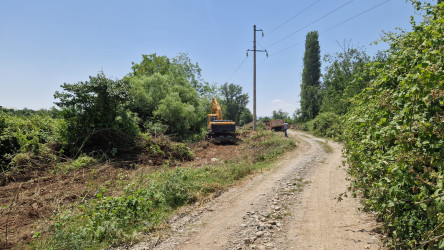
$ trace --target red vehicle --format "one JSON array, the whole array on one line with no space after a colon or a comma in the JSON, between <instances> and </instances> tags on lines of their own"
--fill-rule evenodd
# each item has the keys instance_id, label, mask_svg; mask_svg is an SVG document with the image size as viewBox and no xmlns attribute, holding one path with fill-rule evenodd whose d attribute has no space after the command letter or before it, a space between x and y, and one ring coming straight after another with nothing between
<instances>
[{"instance_id":1,"label":"red vehicle","mask_svg":"<svg viewBox=\"0 0 444 250\"><path fill-rule=\"evenodd\" d=\"M269 122L269 126L270 130L275 131L283 131L284 129L284 121L282 120L272 120Z\"/></svg>"}]
</instances>

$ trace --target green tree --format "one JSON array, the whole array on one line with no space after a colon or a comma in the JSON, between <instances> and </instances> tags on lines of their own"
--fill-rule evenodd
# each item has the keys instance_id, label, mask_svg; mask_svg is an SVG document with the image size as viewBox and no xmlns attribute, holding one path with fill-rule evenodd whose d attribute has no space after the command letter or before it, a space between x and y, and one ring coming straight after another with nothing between
<instances>
[{"instance_id":1,"label":"green tree","mask_svg":"<svg viewBox=\"0 0 444 250\"><path fill-rule=\"evenodd\" d=\"M61 115L66 120L67 126L64 132L64 136L69 150L73 154L80 151L95 150L99 150L104 152L108 155L115 154L120 147L121 143L130 141L138 132L136 120L133 114L127 109L128 93L129 83L125 80L112 80L107 78L102 71L96 77L90 76L89 81L81 82L74 84L65 83L61 85L63 92L56 91L53 97L60 100L54 103L61 108Z\"/></svg>"},{"instance_id":2,"label":"green tree","mask_svg":"<svg viewBox=\"0 0 444 250\"><path fill-rule=\"evenodd\" d=\"M359 83L369 80L369 76L362 74L364 66L369 62L369 58L363 50L361 49L351 47L345 41L342 47L343 51L334 55L327 55L324 57L324 61L329 64L326 68L326 72L323 76L324 82L322 104L320 112L332 112L341 115L346 112L350 104L349 99L362 90L363 86L354 81L359 81ZM360 78L356 78L356 74L361 74Z\"/></svg>"},{"instance_id":3,"label":"green tree","mask_svg":"<svg viewBox=\"0 0 444 250\"><path fill-rule=\"evenodd\" d=\"M321 84L320 80L321 74L320 47L318 39L318 31L313 31L308 33L306 37L305 50L303 62L304 64L302 76L301 93L301 104L302 120L307 121L313 119L318 113L320 109L321 103Z\"/></svg>"},{"instance_id":4,"label":"green tree","mask_svg":"<svg viewBox=\"0 0 444 250\"><path fill-rule=\"evenodd\" d=\"M130 92L132 99L131 109L141 118L141 126L153 124L158 120L167 126L166 133L176 135L176 138L184 139L194 133L200 134L201 128L205 127L206 111L207 104L203 98L199 99L197 91L192 86L189 81L183 77L176 77L172 75L162 75L158 73L148 76L137 76L130 78L131 87ZM147 130L151 130L148 126L143 128ZM188 109L189 113L181 112ZM176 119L180 117L181 121Z\"/></svg>"},{"instance_id":5,"label":"green tree","mask_svg":"<svg viewBox=\"0 0 444 250\"><path fill-rule=\"evenodd\" d=\"M253 115L249 109L247 108L245 108L242 113L241 113L239 122L238 123L239 126L242 126L249 123L253 121Z\"/></svg>"},{"instance_id":6,"label":"green tree","mask_svg":"<svg viewBox=\"0 0 444 250\"><path fill-rule=\"evenodd\" d=\"M165 56L157 56L156 54L144 55L140 63L133 63L132 72L126 76L130 83L131 110L136 113L141 119L139 126L146 131L150 131L154 130L150 126L159 125L159 121L167 127L164 131L168 134L174 135L178 139L186 139L197 135L201 135L202 131L205 127L206 116L211 97L216 95L217 91L215 85L211 85L201 79L201 69L197 63L192 63L189 57L182 53L171 59ZM193 113L190 113L185 116L181 116L183 110L190 110L193 106ZM163 112L174 112L170 114L161 113L160 109ZM172 96L180 98L173 101ZM178 121L176 117L181 117L182 121Z\"/></svg>"},{"instance_id":7,"label":"green tree","mask_svg":"<svg viewBox=\"0 0 444 250\"><path fill-rule=\"evenodd\" d=\"M281 109L277 110L279 111L272 111L272 119L287 120L289 120L289 113L287 112L285 112Z\"/></svg>"},{"instance_id":8,"label":"green tree","mask_svg":"<svg viewBox=\"0 0 444 250\"><path fill-rule=\"evenodd\" d=\"M226 83L220 87L220 92L222 100L221 103L222 107L224 110L224 119L232 120L239 124L241 116L247 109L246 106L248 104L249 98L247 93L242 93L242 86L231 83Z\"/></svg>"},{"instance_id":9,"label":"green tree","mask_svg":"<svg viewBox=\"0 0 444 250\"><path fill-rule=\"evenodd\" d=\"M154 53L149 55L142 54L142 61L139 63L132 62L132 72L126 77L129 78L136 76L150 76L156 73L163 75L169 75L179 79L184 78L195 88L199 95L199 96L209 98L216 93L216 89L215 85L211 85L203 80L201 76L201 69L197 63L193 64L186 53L180 53L178 56L171 59L165 56L158 56Z\"/></svg>"},{"instance_id":10,"label":"green tree","mask_svg":"<svg viewBox=\"0 0 444 250\"><path fill-rule=\"evenodd\" d=\"M129 92L133 102L131 106L133 111L136 112L143 121L151 119L154 115L154 112L158 107L161 101L170 93L174 92L178 93L182 102L190 104L197 107L200 104L197 91L192 86L184 77L176 77L172 75L163 75L159 73L155 73L148 76L136 76L129 79L131 87Z\"/></svg>"},{"instance_id":11,"label":"green tree","mask_svg":"<svg viewBox=\"0 0 444 250\"><path fill-rule=\"evenodd\" d=\"M297 108L293 113L293 119L294 123L301 123L303 122L301 109L299 108Z\"/></svg>"},{"instance_id":12,"label":"green tree","mask_svg":"<svg viewBox=\"0 0 444 250\"><path fill-rule=\"evenodd\" d=\"M181 101L180 93L176 92L169 92L166 97L161 100L158 107L154 112L155 117L161 120L163 124L167 125L167 133L174 135L179 138L185 138L193 134L200 132L201 125L201 121L206 117L201 115L203 114L197 110L194 105Z\"/></svg>"}]
</instances>

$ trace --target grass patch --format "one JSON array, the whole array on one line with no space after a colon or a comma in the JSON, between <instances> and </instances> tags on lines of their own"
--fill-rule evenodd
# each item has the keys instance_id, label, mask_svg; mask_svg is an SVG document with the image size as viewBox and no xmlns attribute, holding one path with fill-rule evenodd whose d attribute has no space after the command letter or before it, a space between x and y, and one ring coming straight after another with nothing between
<instances>
[{"instance_id":1,"label":"grass patch","mask_svg":"<svg viewBox=\"0 0 444 250\"><path fill-rule=\"evenodd\" d=\"M288 188L290 189L280 191L279 194L280 197L296 193L303 191L303 187L309 182L300 178L296 178L298 179L294 179L291 184L291 188Z\"/></svg>"},{"instance_id":2,"label":"grass patch","mask_svg":"<svg viewBox=\"0 0 444 250\"><path fill-rule=\"evenodd\" d=\"M324 151L327 153L331 153L333 152L333 148L328 144L328 141L324 141L326 142L322 141L316 140L315 141L322 146Z\"/></svg>"},{"instance_id":3,"label":"grass patch","mask_svg":"<svg viewBox=\"0 0 444 250\"><path fill-rule=\"evenodd\" d=\"M58 163L52 172L55 173L61 173L65 174L69 172L70 171L89 167L96 164L97 160L89 156L83 155L74 160L70 160L66 162L60 163Z\"/></svg>"},{"instance_id":4,"label":"grass patch","mask_svg":"<svg viewBox=\"0 0 444 250\"><path fill-rule=\"evenodd\" d=\"M295 147L295 143L291 140L281 137L277 134L266 131L260 131L249 139L248 147L254 148L253 156L234 162L227 162L215 165L198 168L176 168L172 169L166 166L158 172L140 175L134 179L122 182L124 195L111 197L106 187L100 188L96 193L95 197L72 209L66 210L57 216L56 221L50 230L49 236L34 239L31 244L31 248L84 249L90 249L105 248L136 240L134 236L136 232L149 232L164 223L178 207L195 202L217 192L225 189L239 180L247 176L263 169L269 168L271 161L287 150Z\"/></svg>"}]
</instances>

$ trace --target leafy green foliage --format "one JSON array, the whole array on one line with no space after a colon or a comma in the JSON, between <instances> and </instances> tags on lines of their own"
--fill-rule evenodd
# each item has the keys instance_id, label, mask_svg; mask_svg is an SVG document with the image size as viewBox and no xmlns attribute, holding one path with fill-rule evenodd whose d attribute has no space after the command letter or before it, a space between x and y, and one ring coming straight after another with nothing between
<instances>
[{"instance_id":1,"label":"leafy green foliage","mask_svg":"<svg viewBox=\"0 0 444 250\"><path fill-rule=\"evenodd\" d=\"M85 155L81 155L81 156L74 160L68 160L67 162L59 163L56 166L53 171L53 172L58 173L66 173L72 170L80 169L89 167L97 163L97 160L89 156Z\"/></svg>"},{"instance_id":2,"label":"leafy green foliage","mask_svg":"<svg viewBox=\"0 0 444 250\"><path fill-rule=\"evenodd\" d=\"M203 125L205 120L205 115L201 106L195 90L190 86L188 82L184 81L183 85L175 84L172 82L159 80L168 78L168 76L163 76L156 74L154 76L138 78L133 81L132 89L133 95L137 101L134 102L136 106L141 107L138 110L146 109L142 112L139 112L145 120L150 119L157 118L162 124L166 125L166 133L175 135L180 138L185 138L191 134L198 133ZM151 81L155 79L160 81ZM152 84L158 84L153 86Z\"/></svg>"},{"instance_id":3,"label":"leafy green foliage","mask_svg":"<svg viewBox=\"0 0 444 250\"><path fill-rule=\"evenodd\" d=\"M261 131L250 140L266 150L260 159L249 158L238 162L221 162L216 165L197 168L178 168L171 170L166 168L161 171L140 176L137 180L121 184L124 188L124 194L114 197L107 195L108 189L104 187L97 191L93 199L81 205L75 210L68 210L60 214L53 228L53 235L45 242L34 241L34 246L38 248L77 249L94 248L105 248L125 242L131 242L136 232L150 232L161 223L165 223L172 211L185 204L191 203L212 193L225 189L236 181L260 169L269 168L270 164L263 164L264 159L269 161L286 150L295 147L294 142L269 131ZM180 150L184 149L184 144L176 144Z\"/></svg>"},{"instance_id":4,"label":"leafy green foliage","mask_svg":"<svg viewBox=\"0 0 444 250\"><path fill-rule=\"evenodd\" d=\"M28 165L32 158L38 157L40 160L47 161L51 161L52 157L49 149L48 144L56 142L60 140L59 135L60 128L63 127L63 121L59 119L54 119L50 116L46 114L39 114L28 112L24 113L16 112L8 112L0 111L0 172L10 169L13 166L24 165ZM43 159L46 155L48 159Z\"/></svg>"},{"instance_id":5,"label":"leafy green foliage","mask_svg":"<svg viewBox=\"0 0 444 250\"><path fill-rule=\"evenodd\" d=\"M332 138L337 136L341 134L341 132L339 120L339 116L334 113L328 112L324 112L319 114L316 118L304 124L303 130L311 131L316 135L318 136Z\"/></svg>"},{"instance_id":6,"label":"leafy green foliage","mask_svg":"<svg viewBox=\"0 0 444 250\"><path fill-rule=\"evenodd\" d=\"M237 124L240 126L242 126L249 123L253 121L253 115L249 109L247 108L245 109L244 109L240 116L239 121Z\"/></svg>"},{"instance_id":7,"label":"leafy green foliage","mask_svg":"<svg viewBox=\"0 0 444 250\"><path fill-rule=\"evenodd\" d=\"M197 92L185 78L179 78L169 75L163 75L156 73L150 76L142 76L134 77L130 79L131 86L130 95L133 100L133 102L130 109L137 113L139 117L144 121L146 121L152 118L160 103L169 93L177 93L181 102L190 104L196 107L200 104Z\"/></svg>"},{"instance_id":8,"label":"leafy green foliage","mask_svg":"<svg viewBox=\"0 0 444 250\"><path fill-rule=\"evenodd\" d=\"M272 113L272 119L279 120L283 120L287 121L291 119L290 118L288 112L285 112L281 109L280 109L277 111L273 110Z\"/></svg>"},{"instance_id":9,"label":"leafy green foliage","mask_svg":"<svg viewBox=\"0 0 444 250\"><path fill-rule=\"evenodd\" d=\"M209 99L214 95L216 91L215 87L202 80L201 75L201 69L197 63L193 64L187 54L183 53L179 54L178 56L171 59L165 56L158 56L154 53L149 55L142 55L142 61L139 63L131 63L133 64L132 68L133 72L127 75L129 79L135 76L151 76L157 73L164 76L168 75L176 79L181 78L186 79L191 86L198 92L199 96Z\"/></svg>"},{"instance_id":10,"label":"leafy green foliage","mask_svg":"<svg viewBox=\"0 0 444 250\"><path fill-rule=\"evenodd\" d=\"M384 225L384 232L392 237L388 245L397 248L438 248L438 244L443 246L444 197L443 179L444 161L443 139L444 129L444 70L444 54L442 53L444 45L444 8L435 6L428 7L424 22L420 24L413 23L413 32L398 34L389 34L385 39L391 43L390 53L384 64L376 62L368 66L368 71L375 77L354 101L349 112L345 115L343 125L346 157L351 165L350 173L354 178L353 187L360 190L367 199L365 204L368 208L377 212Z\"/></svg>"},{"instance_id":11,"label":"leafy green foliage","mask_svg":"<svg viewBox=\"0 0 444 250\"><path fill-rule=\"evenodd\" d=\"M320 66L321 68L320 55L320 47L318 39L318 31L312 31L307 34L306 38L304 58L304 66L302 75L301 94L301 117L302 121L307 121L313 119L318 113L320 109L322 98L320 91L321 89L320 81L321 73Z\"/></svg>"},{"instance_id":12,"label":"leafy green foliage","mask_svg":"<svg viewBox=\"0 0 444 250\"><path fill-rule=\"evenodd\" d=\"M201 80L200 75L200 69L197 64L192 64L186 54L182 54L178 57L171 59L164 56L159 57L153 54L151 55L143 55L143 61L139 64L133 64L133 73L128 76L131 85L130 94L132 101L130 109L137 114L141 121L141 127L148 131L154 130L145 125L154 124L161 124L165 126L164 132L179 140L200 138L205 127L206 116L209 103L208 96L214 92L214 88Z\"/></svg>"},{"instance_id":13,"label":"leafy green foliage","mask_svg":"<svg viewBox=\"0 0 444 250\"><path fill-rule=\"evenodd\" d=\"M364 87L366 87L359 83L368 82L370 77L363 72L364 66L369 62L369 58L363 50L353 48L345 43L343 47L343 51L333 56L329 55L325 56L323 60L330 64L326 68L326 72L323 76L324 82L324 86L322 92L323 96L322 101L321 112L332 112L341 115L346 113L350 104L349 99L358 94L359 94Z\"/></svg>"},{"instance_id":14,"label":"leafy green foliage","mask_svg":"<svg viewBox=\"0 0 444 250\"><path fill-rule=\"evenodd\" d=\"M185 171L182 169L177 169L172 171L165 171L157 172L147 177L146 181L147 187L129 184L124 189L124 195L116 197L110 197L104 195L107 190L105 187L98 191L95 198L88 203L79 207L80 213L73 213L68 210L66 214L62 214L54 226L55 234L49 244L56 248L71 249L81 249L99 246L104 243L107 245L115 245L124 242L125 239L130 239L134 230L147 232L162 220L175 208L193 200L191 193L193 187L188 182L190 171Z\"/></svg>"},{"instance_id":15,"label":"leafy green foliage","mask_svg":"<svg viewBox=\"0 0 444 250\"><path fill-rule=\"evenodd\" d=\"M143 134L137 141L137 147L140 151L139 162L144 163L149 163L153 165L159 165L166 164L173 163L173 161L188 161L193 159L194 157L193 153L190 150L185 144L178 142L172 142L164 138L153 138L146 134Z\"/></svg>"},{"instance_id":16,"label":"leafy green foliage","mask_svg":"<svg viewBox=\"0 0 444 250\"><path fill-rule=\"evenodd\" d=\"M294 141L287 139L283 141L277 134L267 129L263 128L258 128L256 134L247 139L249 143L250 148L254 148L255 152L252 156L253 162L259 162L273 159L287 150L296 147Z\"/></svg>"},{"instance_id":17,"label":"leafy green foliage","mask_svg":"<svg viewBox=\"0 0 444 250\"><path fill-rule=\"evenodd\" d=\"M234 120L237 124L242 126L244 124L239 124L241 119L241 115L246 112L248 113L246 106L249 100L248 94L242 92L242 86L231 83L226 83L220 87L220 91L222 100L221 101L221 105L224 111L223 116L224 114L224 119L229 120ZM249 117L247 115L244 119Z\"/></svg>"},{"instance_id":18,"label":"leafy green foliage","mask_svg":"<svg viewBox=\"0 0 444 250\"><path fill-rule=\"evenodd\" d=\"M159 118L163 123L168 126L167 131L168 132L180 138L186 138L196 133L199 133L205 117L202 112L200 112L192 105L185 103L180 102L179 93L169 93L160 103L158 109L154 112L155 117Z\"/></svg>"},{"instance_id":19,"label":"leafy green foliage","mask_svg":"<svg viewBox=\"0 0 444 250\"><path fill-rule=\"evenodd\" d=\"M61 108L61 114L66 122L66 128L63 135L69 153L74 155L81 151L85 152L96 151L100 151L104 153L108 156L113 156L117 153L116 151L124 150L132 144L133 138L138 132L137 121L133 114L126 108L128 97L128 82L125 80L114 80L108 79L103 72L94 77L91 76L89 81L81 82L74 84L63 84L64 93L57 91L53 96L60 101L55 103Z\"/></svg>"}]
</instances>

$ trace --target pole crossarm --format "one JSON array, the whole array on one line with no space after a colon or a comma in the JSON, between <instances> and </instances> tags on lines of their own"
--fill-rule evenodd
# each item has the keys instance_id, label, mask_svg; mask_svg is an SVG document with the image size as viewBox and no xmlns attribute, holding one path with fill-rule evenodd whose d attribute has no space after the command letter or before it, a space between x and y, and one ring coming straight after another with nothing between
<instances>
[{"instance_id":1,"label":"pole crossarm","mask_svg":"<svg viewBox=\"0 0 444 250\"><path fill-rule=\"evenodd\" d=\"M269 52L266 50L255 50L249 49L246 51L250 51L263 52Z\"/></svg>"}]
</instances>

